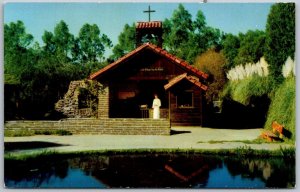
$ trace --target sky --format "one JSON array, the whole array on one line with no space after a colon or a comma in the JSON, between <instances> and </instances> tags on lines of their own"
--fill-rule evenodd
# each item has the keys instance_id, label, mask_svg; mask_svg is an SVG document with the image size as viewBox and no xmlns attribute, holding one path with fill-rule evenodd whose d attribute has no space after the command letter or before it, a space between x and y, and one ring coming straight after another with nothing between
<instances>
[{"instance_id":1,"label":"sky","mask_svg":"<svg viewBox=\"0 0 300 192\"><path fill-rule=\"evenodd\" d=\"M174 10L178 8L179 3L123 3L86 3L78 2L68 3L47 2L49 3L33 2L6 2L3 7L4 23L16 22L18 20L22 20L26 28L26 32L34 35L34 40L42 44L42 36L45 30L53 32L56 24L63 19L67 24L70 31L74 36L78 36L80 28L86 23L93 24L97 24L101 32L109 36L115 46L118 41L118 36L122 31L125 24L131 24L140 21L148 21L148 14L142 12L148 9L149 4L155 12L151 14L151 21L162 21L167 18L171 18ZM226 33L238 34L240 32L244 33L250 30L265 30L267 18L272 2L267 3L183 3L184 6L192 16L194 20L198 10L202 11L206 18L207 25L212 27L217 28Z\"/></svg>"}]
</instances>

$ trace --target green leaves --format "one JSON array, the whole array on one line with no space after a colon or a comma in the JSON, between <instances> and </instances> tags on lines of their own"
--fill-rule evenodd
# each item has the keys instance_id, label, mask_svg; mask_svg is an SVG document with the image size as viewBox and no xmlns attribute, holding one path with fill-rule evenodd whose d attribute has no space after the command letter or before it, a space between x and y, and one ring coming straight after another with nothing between
<instances>
[{"instance_id":1,"label":"green leaves","mask_svg":"<svg viewBox=\"0 0 300 192\"><path fill-rule=\"evenodd\" d=\"M208 48L215 47L219 46L222 34L218 29L215 29L206 25L205 16L201 10L198 11L194 22L190 13L180 4L178 8L174 12L172 18L166 19L163 23L163 30L164 32L163 36L164 42L163 47L173 54L185 60L186 60L190 63L194 63L196 56L200 54L205 52Z\"/></svg>"},{"instance_id":2,"label":"green leaves","mask_svg":"<svg viewBox=\"0 0 300 192\"><path fill-rule=\"evenodd\" d=\"M270 72L273 77L279 82L283 79L281 72L282 66L285 62L286 59L290 56L294 60L295 48L295 3L277 3L272 6L268 17L266 29L266 47L265 56L267 61L270 65Z\"/></svg>"},{"instance_id":3,"label":"green leaves","mask_svg":"<svg viewBox=\"0 0 300 192\"><path fill-rule=\"evenodd\" d=\"M134 50L135 46L135 40L136 42L135 35L135 26L134 22L131 26L127 24L124 26L123 30L118 37L118 43L113 49L113 55L109 58L112 60L116 60L121 57L133 50Z\"/></svg>"},{"instance_id":4,"label":"green leaves","mask_svg":"<svg viewBox=\"0 0 300 192\"><path fill-rule=\"evenodd\" d=\"M22 21L18 21L15 23L11 22L10 24L5 24L4 27L4 46L6 51L20 51L25 49L31 44L33 40L33 36L31 34L27 34L25 31L25 27L23 22Z\"/></svg>"},{"instance_id":5,"label":"green leaves","mask_svg":"<svg viewBox=\"0 0 300 192\"><path fill-rule=\"evenodd\" d=\"M111 47L111 41L105 34L101 34L97 25L85 24L82 28L78 38L76 38L70 32L68 26L64 21L60 21L55 27L53 32L45 31L42 37L44 43L41 48L36 41L32 46L33 38L32 34L27 34L23 22L19 21L14 23L5 24L4 29L5 38L4 47L5 53L4 62L5 84L18 84L16 93L5 92L8 101L7 106L14 106L14 109L9 109L10 113L12 110L15 114L11 113L9 115L5 114L5 118L25 118L36 119L45 118L44 114L54 110L54 104L67 90L70 81L85 78L93 71L98 70L106 65L106 62L102 62L104 53L107 47Z\"/></svg>"},{"instance_id":6,"label":"green leaves","mask_svg":"<svg viewBox=\"0 0 300 192\"><path fill-rule=\"evenodd\" d=\"M234 61L234 60L238 53L238 50L240 46L240 39L236 36L231 34L227 34L224 36L224 40L222 42L223 49L222 51L225 56L227 60L226 65L224 66L226 70L228 70L233 67L235 66Z\"/></svg>"},{"instance_id":7,"label":"green leaves","mask_svg":"<svg viewBox=\"0 0 300 192\"><path fill-rule=\"evenodd\" d=\"M250 30L245 34L241 34L239 35L240 43L240 47L239 47L237 56L234 58L234 62L235 66L240 65L244 65L247 63L256 63L263 56L265 47L265 32L257 30L255 31Z\"/></svg>"},{"instance_id":8,"label":"green leaves","mask_svg":"<svg viewBox=\"0 0 300 192\"><path fill-rule=\"evenodd\" d=\"M71 49L70 49L72 45L74 40L74 36L70 33L67 25L64 21L60 21L56 26L54 29L54 34L53 39L57 47L57 51L60 52L61 52L66 56L64 57L68 57L68 53L69 54Z\"/></svg>"},{"instance_id":9,"label":"green leaves","mask_svg":"<svg viewBox=\"0 0 300 192\"><path fill-rule=\"evenodd\" d=\"M59 61L63 63L65 62L69 62L71 59L71 49L74 43L74 36L70 33L67 25L64 21L60 21L55 27L54 29L54 33L47 31L45 31L42 37L42 39L44 43L43 49L44 53L44 55L53 55L53 54L57 57Z\"/></svg>"},{"instance_id":10,"label":"green leaves","mask_svg":"<svg viewBox=\"0 0 300 192\"><path fill-rule=\"evenodd\" d=\"M44 43L43 50L46 55L55 55L61 63L71 62L84 65L90 62L101 62L105 59L104 55L106 48L112 48L112 43L106 34L101 34L99 27L95 24L84 24L80 30L78 37L74 37L74 35L70 33L67 25L64 21L60 21L54 28L54 33L47 31L45 31L42 37Z\"/></svg>"},{"instance_id":11,"label":"green leaves","mask_svg":"<svg viewBox=\"0 0 300 192\"><path fill-rule=\"evenodd\" d=\"M100 30L96 24L91 25L89 24L84 24L82 28L80 30L79 35L77 40L78 46L78 54L80 55L81 61L82 63L91 62L101 61L104 59L103 56L105 51L105 47L109 47L113 46L109 38L104 34L102 35L100 32Z\"/></svg>"}]
</instances>

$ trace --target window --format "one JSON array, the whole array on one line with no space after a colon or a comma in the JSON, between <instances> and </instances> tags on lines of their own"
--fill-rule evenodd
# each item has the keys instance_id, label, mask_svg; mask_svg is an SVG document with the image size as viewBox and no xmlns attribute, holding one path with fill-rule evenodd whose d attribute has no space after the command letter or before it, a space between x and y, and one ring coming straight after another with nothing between
<instances>
[{"instance_id":1,"label":"window","mask_svg":"<svg viewBox=\"0 0 300 192\"><path fill-rule=\"evenodd\" d=\"M192 108L194 106L193 99L193 91L183 91L185 92L178 93L176 97L176 100L177 108Z\"/></svg>"}]
</instances>

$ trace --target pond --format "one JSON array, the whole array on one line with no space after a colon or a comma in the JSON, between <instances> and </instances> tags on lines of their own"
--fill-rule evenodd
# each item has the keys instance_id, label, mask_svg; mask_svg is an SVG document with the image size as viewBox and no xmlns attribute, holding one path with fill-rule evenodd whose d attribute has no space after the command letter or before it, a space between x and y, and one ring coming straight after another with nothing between
<instances>
[{"instance_id":1,"label":"pond","mask_svg":"<svg viewBox=\"0 0 300 192\"><path fill-rule=\"evenodd\" d=\"M105 155L90 154L83 156L67 156L57 155L54 157L45 157L23 161L6 159L5 162L4 178L6 187L11 188L252 188L256 189L265 188L291 188L295 187L295 159L273 158L240 158L236 156L211 156L196 154L163 154Z\"/></svg>"}]
</instances>

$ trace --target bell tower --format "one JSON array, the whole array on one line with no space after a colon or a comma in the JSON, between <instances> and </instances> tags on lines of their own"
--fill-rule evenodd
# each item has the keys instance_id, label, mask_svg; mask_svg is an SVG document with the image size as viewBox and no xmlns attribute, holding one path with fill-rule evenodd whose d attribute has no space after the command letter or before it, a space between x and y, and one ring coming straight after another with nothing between
<instances>
[{"instance_id":1,"label":"bell tower","mask_svg":"<svg viewBox=\"0 0 300 192\"><path fill-rule=\"evenodd\" d=\"M149 42L153 44L155 44L160 47L162 47L162 22L160 21L151 21L151 15L149 15L153 12L155 12L155 10L151 10L149 5L148 10L144 11L144 13L148 13L149 14L148 19L149 17L148 22L137 22L136 27L136 47L137 47L145 43Z\"/></svg>"}]
</instances>

